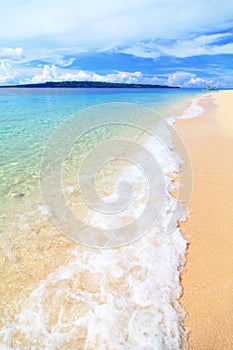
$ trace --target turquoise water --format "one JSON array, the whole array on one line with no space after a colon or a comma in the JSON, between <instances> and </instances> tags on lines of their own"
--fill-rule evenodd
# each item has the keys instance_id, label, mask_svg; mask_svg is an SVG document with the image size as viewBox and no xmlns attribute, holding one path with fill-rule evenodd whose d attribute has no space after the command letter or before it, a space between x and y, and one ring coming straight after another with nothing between
<instances>
[{"instance_id":1,"label":"turquoise water","mask_svg":"<svg viewBox=\"0 0 233 350\"><path fill-rule=\"evenodd\" d=\"M168 110L164 110L164 106L171 106L178 103L185 97L192 97L197 91L191 91L159 89L153 90L105 89L0 89L0 149L1 153L0 168L1 184L0 191L1 197L4 202L10 193L14 196L20 195L25 185L34 179L38 179L38 168L43 149L56 128L69 117L82 109L102 103L120 102L133 103L139 104L149 108L169 114Z\"/></svg>"},{"instance_id":2,"label":"turquoise water","mask_svg":"<svg viewBox=\"0 0 233 350\"><path fill-rule=\"evenodd\" d=\"M102 129L95 129L84 137L79 144L73 144L73 149L67 156L68 161L64 167L65 178L72 174L74 180L78 158L93 148L98 141L102 142L113 137L134 136L130 126L125 126L121 119L125 112L126 121L140 121L140 125L152 125L154 113L139 113L141 107L135 110L135 115L129 112L129 103L139 105L160 113L161 118L182 115L199 90L158 89L154 90L118 89L0 89L0 148L1 154L0 165L1 231L0 264L2 297L0 303L2 314L0 321L0 347L10 349L112 349L117 350L166 349L181 349L186 337L181 325L183 314L178 302L181 291L179 275L184 259L186 243L178 228L169 236L166 230L170 217L178 201L168 194L173 182L168 177L169 172L176 172L177 168L171 168L167 156L160 144L149 142L148 147L152 153L157 153L164 175L166 189L164 210L158 224L139 240L119 249L101 250L89 250L73 242L60 233L49 219L48 212L40 194L40 167L42 155L52 135L73 116L86 108L101 104L118 102L125 103L120 105L121 125L109 125ZM125 217L119 215L119 221L124 227L126 220L132 221L136 220L147 195L147 183L142 181L142 174L121 161L119 174L124 175L124 180L132 182L135 196L131 211L127 212ZM118 219L111 222L109 217L94 216L80 206L78 194L73 184L68 181L65 185L67 202L75 213L83 219L90 219L92 224L110 225L111 230L118 223ZM79 115L80 127L84 124L94 125L105 120L105 109L110 116L115 107L104 106L93 113L91 108ZM106 171L108 175L100 178L100 191L104 198L109 195L107 186L118 181L118 173L114 176L114 167L110 164ZM54 156L50 159L51 165L56 164L56 153L59 157L59 148L69 135L65 134L64 139L54 151ZM160 180L156 178L154 201L158 200L161 185ZM168 137L168 145L171 135L165 130L160 130L163 137ZM53 195L53 182L51 182L51 190ZM58 215L63 216L62 210Z\"/></svg>"}]
</instances>

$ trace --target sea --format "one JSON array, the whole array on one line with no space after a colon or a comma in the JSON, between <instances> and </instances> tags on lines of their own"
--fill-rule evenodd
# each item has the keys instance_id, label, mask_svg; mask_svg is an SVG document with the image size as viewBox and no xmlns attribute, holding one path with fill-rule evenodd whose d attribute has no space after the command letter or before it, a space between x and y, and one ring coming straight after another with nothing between
<instances>
[{"instance_id":1,"label":"sea","mask_svg":"<svg viewBox=\"0 0 233 350\"><path fill-rule=\"evenodd\" d=\"M15 350L58 350L138 350L187 349L187 335L182 325L185 313L178 301L182 292L180 274L185 262L187 243L179 228L179 223L187 217L188 204L192 189L191 161L182 140L173 127L175 119L195 117L203 112L198 103L203 94L200 90L188 89L158 89L0 88L0 223L0 259L1 279L0 318L0 349ZM174 149L175 144L182 150L181 154ZM181 169L186 164L186 175Z\"/></svg>"}]
</instances>

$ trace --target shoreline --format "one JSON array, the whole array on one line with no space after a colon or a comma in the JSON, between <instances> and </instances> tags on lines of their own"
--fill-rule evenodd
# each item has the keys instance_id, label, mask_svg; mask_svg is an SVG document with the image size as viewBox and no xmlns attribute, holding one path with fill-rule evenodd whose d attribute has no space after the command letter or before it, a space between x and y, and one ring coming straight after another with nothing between
<instances>
[{"instance_id":1,"label":"shoreline","mask_svg":"<svg viewBox=\"0 0 233 350\"><path fill-rule=\"evenodd\" d=\"M26 218L27 222L39 213L38 221L27 227L23 226L22 235L17 235L8 250L14 252L15 264L8 258L4 272L4 289L5 298L1 301L4 311L2 322L3 329L0 333L0 344L13 347L18 346L25 347L38 345L42 348L50 345L56 347L61 346L56 336L57 332L66 346L72 347L80 339L82 346L99 348L101 342L109 348L109 340L115 344L115 348L122 349L129 344L136 347L140 341L140 348L145 348L150 342L153 346L179 349L182 341L186 341L182 326L183 314L179 305L178 300L181 294L181 288L179 280L181 263L179 258L185 254L186 243L179 229L173 235L161 237L159 226L157 235L151 232L141 239L121 248L112 250L97 250L94 255L91 250L87 250L71 241L55 230L47 215L44 207L39 207L33 212L29 212L31 216ZM96 324L101 317L101 328L108 324L105 314L106 310L113 325L114 333L106 334L99 333L98 327L90 329L88 315L91 314ZM161 230L165 227L170 208L174 207L173 199L169 197L169 205L161 223ZM59 316L65 314L64 324L59 322ZM77 319L73 318L73 314L78 315L81 329L77 325ZM28 196L19 199L25 206ZM167 160L162 151L160 159ZM42 323L35 323L38 315ZM154 146L153 141L148 147L153 150ZM85 337L88 331L92 340ZM142 133L140 138L141 142L145 141ZM79 298L74 301L72 295L75 290L75 298ZM114 315L120 315L119 321ZM66 335L66 329L72 333ZM166 169L167 165L160 164ZM125 176L130 176L128 171Z\"/></svg>"},{"instance_id":2,"label":"shoreline","mask_svg":"<svg viewBox=\"0 0 233 350\"><path fill-rule=\"evenodd\" d=\"M232 213L229 207L233 200L231 179L233 172L233 165L230 161L233 147L233 140L232 136L233 124L230 105L232 98L233 90L214 92L197 103L206 110L200 116L189 119L177 119L174 127L183 140L191 159L193 170L193 192L189 207L190 214L185 222L179 224L189 244L186 257L186 264L181 276L181 281L183 292L180 302L186 313L186 317L184 321L184 327L188 335L189 349L230 349L233 345L233 310L232 303L233 277L233 238L231 233L232 221Z\"/></svg>"},{"instance_id":3,"label":"shoreline","mask_svg":"<svg viewBox=\"0 0 233 350\"><path fill-rule=\"evenodd\" d=\"M79 337L79 332L72 318L73 308L78 312L82 312L82 317L86 317L87 312L95 312L99 307L103 292L112 294L115 301L122 298L127 307L123 310L120 302L115 308L109 309L109 315L113 318L115 312L123 313L124 324L132 325L135 321L141 327L145 326L147 336L140 338L142 348L150 339L154 340L154 333L158 326L155 342L162 345L165 340L167 347L177 349L187 349L186 337L187 327L183 328L183 321L187 307L179 301L182 292L180 280L185 261L186 241L189 237L183 237L180 227L173 236L157 237L149 233L138 242L136 241L131 245L108 252L97 251L93 260L93 253L87 251L54 230L52 224L45 217L43 221L36 222L36 227L33 226L34 233L24 230L25 236L18 237L12 248L17 259L17 265L7 260L8 267L4 292L6 296L4 302L4 309L5 325L1 334L5 345L18 343L22 346L30 344L36 328L39 335L36 341L41 345L47 343L47 336L43 332L44 327L56 327L56 331L62 333L63 329L57 320L59 313L65 311L69 325L75 335L65 341L72 345ZM188 133L192 122L202 120L202 116L193 118L200 112L199 103L204 104L205 109L212 112L214 107L210 95L198 94L192 100L186 97L181 105L179 101L176 111L177 116L171 117L170 123L181 123ZM72 299L69 295L74 289L77 294L86 292L91 302L81 301L72 305ZM138 339L139 335L125 327L119 331L132 341ZM27 323L27 315L40 313L42 322L39 326L32 322ZM98 330L92 329L93 345L98 343ZM88 320L83 319L83 342L85 343L85 330L88 325ZM104 265L110 254L113 264L112 268ZM176 144L174 139L173 148L169 151L178 153L181 158L186 159L180 152L175 149ZM162 328L158 322L161 314L166 322ZM48 341L52 344L58 344L52 333ZM96 268L93 262L96 258L98 262L98 277L96 278ZM96 295L106 282L106 286L96 300ZM53 298L59 306L58 310L53 307ZM47 300L51 307L44 307L43 300ZM156 310L152 304L160 305L160 313ZM176 193L171 185L171 194L176 199ZM61 287L66 294L66 298L61 298ZM147 145L152 152L155 147L153 143ZM142 143L146 142L147 138L142 135L140 139ZM38 305L35 299L35 295L42 301ZM167 159L162 151L160 159ZM118 260L118 252L121 252L121 260ZM110 307L111 301L107 301L106 307ZM126 313L129 306L132 308L130 313ZM125 290L129 290L131 294L125 295ZM185 163L179 171L184 175L183 168ZM41 208L40 216L46 213ZM107 344L109 339L101 339ZM188 171L186 179L191 177ZM117 276L111 276L115 270ZM181 141L181 149L185 150ZM163 269L169 273L161 273ZM132 278L137 284L131 283ZM34 260L36 255L40 260ZM136 297L136 303L131 304ZM42 305L42 311L37 309ZM118 345L118 339L113 338ZM163 312L163 305L167 306ZM161 227L166 224L164 220ZM16 265L18 272L14 271ZM142 270L142 274L137 273ZM9 293L9 284L11 288Z\"/></svg>"}]
</instances>

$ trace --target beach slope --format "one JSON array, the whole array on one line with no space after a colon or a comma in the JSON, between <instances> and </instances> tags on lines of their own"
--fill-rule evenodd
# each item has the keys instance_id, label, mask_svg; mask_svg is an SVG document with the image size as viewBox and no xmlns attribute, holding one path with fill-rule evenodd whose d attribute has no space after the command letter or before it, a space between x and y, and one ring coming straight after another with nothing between
<instances>
[{"instance_id":1,"label":"beach slope","mask_svg":"<svg viewBox=\"0 0 233 350\"><path fill-rule=\"evenodd\" d=\"M175 127L183 139L191 159L193 170L193 191L190 206L190 215L187 221L181 225L185 235L190 243L187 254L187 262L182 277L183 294L181 302L187 313L184 325L189 334L189 349L212 349L233 349L233 212L232 208L233 198L233 160L232 156L233 148L233 91L218 91L200 101L205 109L204 114L197 118L178 120Z\"/></svg>"}]
</instances>

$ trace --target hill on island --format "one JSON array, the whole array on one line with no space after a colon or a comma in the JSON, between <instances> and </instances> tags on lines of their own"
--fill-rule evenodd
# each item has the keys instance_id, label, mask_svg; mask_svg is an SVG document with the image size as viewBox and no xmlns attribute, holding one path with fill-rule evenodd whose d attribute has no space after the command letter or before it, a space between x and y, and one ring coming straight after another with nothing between
<instances>
[{"instance_id":1,"label":"hill on island","mask_svg":"<svg viewBox=\"0 0 233 350\"><path fill-rule=\"evenodd\" d=\"M7 86L0 86L0 88L147 88L151 89L156 88L180 88L178 87L163 85L141 84L114 83L107 82L85 81L70 81L52 82L51 80L51 82L32 84L9 85Z\"/></svg>"}]
</instances>

